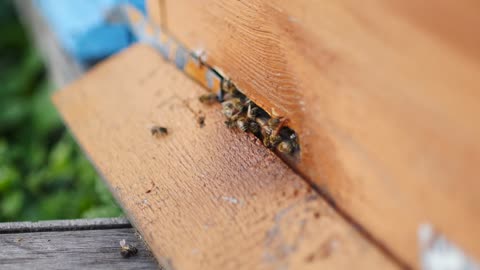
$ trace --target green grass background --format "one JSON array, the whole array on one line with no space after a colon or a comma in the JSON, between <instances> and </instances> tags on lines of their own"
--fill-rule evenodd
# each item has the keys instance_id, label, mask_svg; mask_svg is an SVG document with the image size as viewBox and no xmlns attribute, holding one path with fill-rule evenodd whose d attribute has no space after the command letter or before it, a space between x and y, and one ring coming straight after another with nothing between
<instances>
[{"instance_id":1,"label":"green grass background","mask_svg":"<svg viewBox=\"0 0 480 270\"><path fill-rule=\"evenodd\" d=\"M13 221L106 217L120 216L122 212L115 203L110 193L66 129L50 100L52 88L48 81L42 60L19 21L9 0L0 0L0 222Z\"/></svg>"}]
</instances>

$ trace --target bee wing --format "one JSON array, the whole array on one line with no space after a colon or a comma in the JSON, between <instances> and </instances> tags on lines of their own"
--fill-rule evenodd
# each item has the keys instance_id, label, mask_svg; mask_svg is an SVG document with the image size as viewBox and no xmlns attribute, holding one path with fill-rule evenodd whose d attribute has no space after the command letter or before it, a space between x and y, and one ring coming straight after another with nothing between
<instances>
[{"instance_id":1,"label":"bee wing","mask_svg":"<svg viewBox=\"0 0 480 270\"><path fill-rule=\"evenodd\" d=\"M122 247L126 246L126 240L124 239L122 239L119 243L121 247Z\"/></svg>"}]
</instances>

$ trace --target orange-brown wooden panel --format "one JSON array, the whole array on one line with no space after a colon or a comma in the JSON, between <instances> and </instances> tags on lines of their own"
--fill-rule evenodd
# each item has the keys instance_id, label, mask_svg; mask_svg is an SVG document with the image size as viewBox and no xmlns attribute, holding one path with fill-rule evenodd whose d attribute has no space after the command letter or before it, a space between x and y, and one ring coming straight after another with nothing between
<instances>
[{"instance_id":1,"label":"orange-brown wooden panel","mask_svg":"<svg viewBox=\"0 0 480 270\"><path fill-rule=\"evenodd\" d=\"M158 26L164 26L164 19L165 21L164 15L163 0L145 0L146 7L149 20Z\"/></svg>"},{"instance_id":2,"label":"orange-brown wooden panel","mask_svg":"<svg viewBox=\"0 0 480 270\"><path fill-rule=\"evenodd\" d=\"M138 45L97 66L84 77L54 96L54 101L81 145L105 178L114 194L146 241L159 261L169 269L394 269L398 267L342 218L297 175L253 136L225 128L219 105L206 107L198 103L198 96L206 91L177 70L150 47ZM168 127L168 136L152 136L149 129L153 124ZM206 116L205 125L202 129L196 121L199 115Z\"/></svg>"},{"instance_id":3,"label":"orange-brown wooden panel","mask_svg":"<svg viewBox=\"0 0 480 270\"><path fill-rule=\"evenodd\" d=\"M478 165L480 161L480 126L477 119L480 113L480 39L478 34L480 1L434 1L372 0L366 1L344 0L339 1L237 0L218 1L166 0L165 7L168 30L191 50L205 50L207 63L222 70L251 98L266 110L289 118L291 125L298 132L302 148L300 160L294 166L334 200L338 206L410 265L418 265L417 231L421 223L429 223L470 254L480 260L480 232L477 227L480 222L480 186Z\"/></svg>"}]
</instances>

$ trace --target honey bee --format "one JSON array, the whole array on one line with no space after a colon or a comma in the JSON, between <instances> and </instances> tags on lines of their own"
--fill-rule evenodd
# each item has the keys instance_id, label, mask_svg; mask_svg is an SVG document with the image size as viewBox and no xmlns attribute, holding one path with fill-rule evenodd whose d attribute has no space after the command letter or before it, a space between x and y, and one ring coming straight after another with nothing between
<instances>
[{"instance_id":1,"label":"honey bee","mask_svg":"<svg viewBox=\"0 0 480 270\"><path fill-rule=\"evenodd\" d=\"M240 98L233 98L226 101L222 102L222 111L224 115L228 118L231 118L237 115L243 111L244 107L242 103Z\"/></svg>"},{"instance_id":2,"label":"honey bee","mask_svg":"<svg viewBox=\"0 0 480 270\"><path fill-rule=\"evenodd\" d=\"M298 149L298 144L296 134L286 126L288 120L283 117L279 117L276 113L272 112L273 117L269 117L268 114L259 107L251 100L240 92L236 87L231 80L225 78L222 82L220 94L218 97L212 94L211 98L215 98L222 102L222 112L226 118L225 125L229 128L237 128L245 132L249 132L255 134L258 138L262 140L265 146L272 149L276 148L279 152L291 154Z\"/></svg>"},{"instance_id":3,"label":"honey bee","mask_svg":"<svg viewBox=\"0 0 480 270\"><path fill-rule=\"evenodd\" d=\"M236 124L239 129L245 132L247 131L249 127L248 123L249 123L248 119L245 117L240 117L236 120Z\"/></svg>"},{"instance_id":4,"label":"honey bee","mask_svg":"<svg viewBox=\"0 0 480 270\"><path fill-rule=\"evenodd\" d=\"M292 153L295 147L294 146L292 142L293 141L285 140L281 142L277 145L277 150L283 153L287 153L288 154Z\"/></svg>"},{"instance_id":5,"label":"honey bee","mask_svg":"<svg viewBox=\"0 0 480 270\"><path fill-rule=\"evenodd\" d=\"M234 114L234 105L229 101L226 101L222 102L222 112L227 118L231 118Z\"/></svg>"},{"instance_id":6,"label":"honey bee","mask_svg":"<svg viewBox=\"0 0 480 270\"><path fill-rule=\"evenodd\" d=\"M285 129L284 127L288 119L286 119L282 117L273 117L268 120L267 124L270 128L272 130L271 134L272 136L276 136L282 133L281 131L286 130L291 130L287 128Z\"/></svg>"},{"instance_id":7,"label":"honey bee","mask_svg":"<svg viewBox=\"0 0 480 270\"><path fill-rule=\"evenodd\" d=\"M204 127L205 125L205 116L201 115L202 116L198 116L197 119L197 123L199 124L200 128Z\"/></svg>"},{"instance_id":8,"label":"honey bee","mask_svg":"<svg viewBox=\"0 0 480 270\"><path fill-rule=\"evenodd\" d=\"M269 136L269 138L270 146L273 147L277 146L282 140L282 138L280 136L276 135L273 135Z\"/></svg>"},{"instance_id":9,"label":"honey bee","mask_svg":"<svg viewBox=\"0 0 480 270\"><path fill-rule=\"evenodd\" d=\"M230 79L224 79L222 82L222 90L226 92L227 93L234 94L237 89L236 87Z\"/></svg>"},{"instance_id":10,"label":"honey bee","mask_svg":"<svg viewBox=\"0 0 480 270\"><path fill-rule=\"evenodd\" d=\"M269 136L265 136L262 141L265 147L270 148L272 148L271 141L270 143L270 138Z\"/></svg>"},{"instance_id":11,"label":"honey bee","mask_svg":"<svg viewBox=\"0 0 480 270\"><path fill-rule=\"evenodd\" d=\"M283 127L279 133L280 135L283 139L277 146L277 150L282 153L285 153L290 154L294 152L299 148L298 139L296 133L292 130L287 127Z\"/></svg>"},{"instance_id":12,"label":"honey bee","mask_svg":"<svg viewBox=\"0 0 480 270\"><path fill-rule=\"evenodd\" d=\"M236 122L235 121L231 119L227 119L224 123L227 127L228 128L234 128L236 126Z\"/></svg>"},{"instance_id":13,"label":"honey bee","mask_svg":"<svg viewBox=\"0 0 480 270\"><path fill-rule=\"evenodd\" d=\"M289 138L290 142L293 147L293 149L295 149L299 147L298 141L297 139L297 135L295 133L291 133L293 134L290 134Z\"/></svg>"},{"instance_id":14,"label":"honey bee","mask_svg":"<svg viewBox=\"0 0 480 270\"><path fill-rule=\"evenodd\" d=\"M262 117L257 117L255 120L258 124L261 129L261 133L264 138L268 137L273 133L273 129L268 125L268 120Z\"/></svg>"},{"instance_id":15,"label":"honey bee","mask_svg":"<svg viewBox=\"0 0 480 270\"><path fill-rule=\"evenodd\" d=\"M282 141L282 137L278 135L273 133L273 131L270 126L266 125L262 125L264 126L261 126L261 133L263 137L263 143L266 147L270 148L274 148L276 146Z\"/></svg>"},{"instance_id":16,"label":"honey bee","mask_svg":"<svg viewBox=\"0 0 480 270\"><path fill-rule=\"evenodd\" d=\"M253 107L252 104L248 104L247 114L247 118L251 120L254 120L258 114L259 108L257 107Z\"/></svg>"},{"instance_id":17,"label":"honey bee","mask_svg":"<svg viewBox=\"0 0 480 270\"><path fill-rule=\"evenodd\" d=\"M217 94L213 93L207 93L209 94L204 94L199 97L199 101L202 103L207 104L209 105L214 103L218 101Z\"/></svg>"},{"instance_id":18,"label":"honey bee","mask_svg":"<svg viewBox=\"0 0 480 270\"><path fill-rule=\"evenodd\" d=\"M127 258L132 257L130 256L135 256L138 252L137 248L131 245L127 244L125 239L124 239L120 241L121 250L120 252L122 257Z\"/></svg>"},{"instance_id":19,"label":"honey bee","mask_svg":"<svg viewBox=\"0 0 480 270\"><path fill-rule=\"evenodd\" d=\"M274 117L270 118L267 122L267 123L272 129L276 129L280 124L281 123L281 119L276 117Z\"/></svg>"},{"instance_id":20,"label":"honey bee","mask_svg":"<svg viewBox=\"0 0 480 270\"><path fill-rule=\"evenodd\" d=\"M248 126L248 131L255 134L259 132L260 132L260 126L257 122L253 121L249 121Z\"/></svg>"},{"instance_id":21,"label":"honey bee","mask_svg":"<svg viewBox=\"0 0 480 270\"><path fill-rule=\"evenodd\" d=\"M238 91L237 87L228 79L227 79L222 82L222 96L223 100L228 100L232 98L244 97L244 95Z\"/></svg>"},{"instance_id":22,"label":"honey bee","mask_svg":"<svg viewBox=\"0 0 480 270\"><path fill-rule=\"evenodd\" d=\"M168 135L168 131L167 128L159 126L154 126L150 129L152 137L153 136L163 136Z\"/></svg>"}]
</instances>

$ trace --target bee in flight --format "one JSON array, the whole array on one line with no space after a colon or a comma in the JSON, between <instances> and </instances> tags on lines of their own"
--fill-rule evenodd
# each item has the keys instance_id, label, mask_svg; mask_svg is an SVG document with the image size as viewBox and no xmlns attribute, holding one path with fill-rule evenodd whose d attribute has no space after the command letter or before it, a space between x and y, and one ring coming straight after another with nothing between
<instances>
[{"instance_id":1,"label":"bee in flight","mask_svg":"<svg viewBox=\"0 0 480 270\"><path fill-rule=\"evenodd\" d=\"M130 256L135 256L138 252L137 248L134 247L134 246L127 244L125 239L124 239L120 241L121 250L120 252L122 257L127 258L132 257Z\"/></svg>"}]
</instances>

